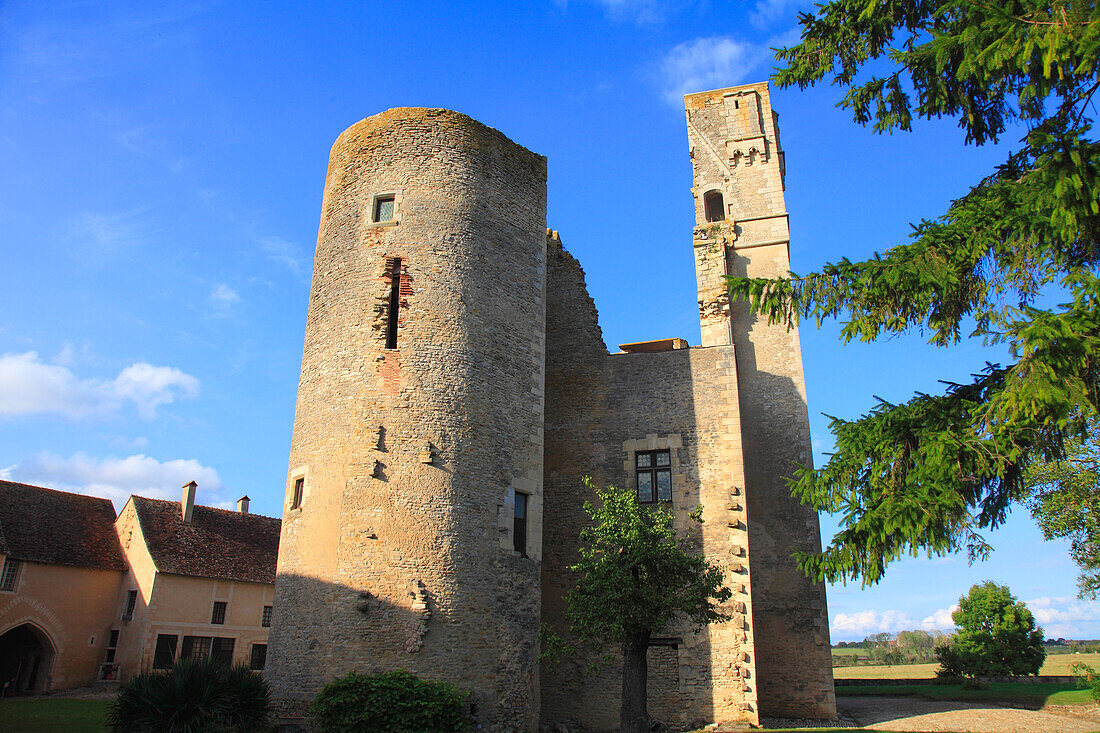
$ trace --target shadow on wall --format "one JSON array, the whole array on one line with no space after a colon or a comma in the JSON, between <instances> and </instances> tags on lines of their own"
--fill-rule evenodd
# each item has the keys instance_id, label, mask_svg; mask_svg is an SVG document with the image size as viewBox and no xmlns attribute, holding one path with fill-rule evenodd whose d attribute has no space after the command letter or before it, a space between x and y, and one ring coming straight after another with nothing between
<instances>
[{"instance_id":1,"label":"shadow on wall","mask_svg":"<svg viewBox=\"0 0 1100 733\"><path fill-rule=\"evenodd\" d=\"M795 717L832 717L835 704L831 687L831 665L824 586L803 576L791 555L794 550L819 552L821 544L817 512L792 497L787 482L799 465L813 466L806 400L800 387L788 373L801 369L801 356L797 339L781 324L772 326L751 311L747 302L731 302L731 318L739 379L739 398L743 424L753 427L743 431L752 604L760 712L764 715ZM731 253L731 276L746 276L749 258Z\"/></svg>"}]
</instances>

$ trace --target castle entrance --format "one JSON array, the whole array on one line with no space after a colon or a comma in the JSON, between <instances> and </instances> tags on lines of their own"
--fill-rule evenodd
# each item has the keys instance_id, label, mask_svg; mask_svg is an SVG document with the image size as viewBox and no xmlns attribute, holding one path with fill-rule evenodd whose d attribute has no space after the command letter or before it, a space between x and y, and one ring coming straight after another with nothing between
<instances>
[{"instance_id":1,"label":"castle entrance","mask_svg":"<svg viewBox=\"0 0 1100 733\"><path fill-rule=\"evenodd\" d=\"M10 630L0 636L0 696L23 695L44 691L54 656L53 646L45 633L30 623L25 623Z\"/></svg>"}]
</instances>

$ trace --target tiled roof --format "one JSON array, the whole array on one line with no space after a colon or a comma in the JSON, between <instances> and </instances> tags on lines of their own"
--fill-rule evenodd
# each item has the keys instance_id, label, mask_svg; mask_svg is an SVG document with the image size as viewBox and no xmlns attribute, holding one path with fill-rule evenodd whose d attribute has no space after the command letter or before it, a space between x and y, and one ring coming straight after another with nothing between
<instances>
[{"instance_id":1,"label":"tiled roof","mask_svg":"<svg viewBox=\"0 0 1100 733\"><path fill-rule=\"evenodd\" d=\"M114 528L115 514L112 503L106 499L65 492L19 483L0 481L0 552L22 560L40 563L111 570L126 570L127 566Z\"/></svg>"},{"instance_id":2,"label":"tiled roof","mask_svg":"<svg viewBox=\"0 0 1100 733\"><path fill-rule=\"evenodd\" d=\"M149 551L158 570L165 573L219 579L274 584L281 521L274 518L195 505L191 524L182 522L180 503L132 496L137 515Z\"/></svg>"}]
</instances>

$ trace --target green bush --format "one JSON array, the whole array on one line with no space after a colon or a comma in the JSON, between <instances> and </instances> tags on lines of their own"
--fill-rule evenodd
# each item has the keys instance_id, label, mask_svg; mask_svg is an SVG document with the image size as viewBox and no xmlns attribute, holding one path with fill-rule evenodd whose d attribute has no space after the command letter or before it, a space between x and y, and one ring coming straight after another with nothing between
<instances>
[{"instance_id":1,"label":"green bush","mask_svg":"<svg viewBox=\"0 0 1100 733\"><path fill-rule=\"evenodd\" d=\"M959 677L1037 675L1047 654L1042 644L1044 631L1037 627L1033 616L1023 603L1016 600L1007 587L988 582L972 586L967 596L959 599L959 609L953 612L952 618L959 629L949 644L937 647L936 653L941 665L937 675Z\"/></svg>"},{"instance_id":2,"label":"green bush","mask_svg":"<svg viewBox=\"0 0 1100 733\"><path fill-rule=\"evenodd\" d=\"M261 675L250 670L244 665L229 667L210 660L180 660L167 672L152 672L133 677L121 688L108 713L108 723L115 732L194 733L216 731L254 731L266 729L268 722L269 690Z\"/></svg>"},{"instance_id":3,"label":"green bush","mask_svg":"<svg viewBox=\"0 0 1100 733\"><path fill-rule=\"evenodd\" d=\"M358 733L452 733L471 730L472 724L465 695L448 683L421 680L403 669L370 676L351 673L326 685L312 703L311 711L324 731Z\"/></svg>"}]
</instances>

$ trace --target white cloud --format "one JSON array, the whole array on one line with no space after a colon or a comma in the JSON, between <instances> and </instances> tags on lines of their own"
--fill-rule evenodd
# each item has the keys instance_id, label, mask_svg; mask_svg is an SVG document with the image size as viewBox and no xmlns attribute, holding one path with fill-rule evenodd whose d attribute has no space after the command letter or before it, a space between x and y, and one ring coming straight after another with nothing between
<instances>
[{"instance_id":1,"label":"white cloud","mask_svg":"<svg viewBox=\"0 0 1100 733\"><path fill-rule=\"evenodd\" d=\"M120 214L106 214L87 212L79 216L73 226L74 234L90 243L92 253L98 256L111 255L139 244L148 239L147 226L143 223L144 209L138 209Z\"/></svg>"},{"instance_id":2,"label":"white cloud","mask_svg":"<svg viewBox=\"0 0 1100 733\"><path fill-rule=\"evenodd\" d=\"M277 236L261 237L256 240L270 259L285 267L297 276L301 276L303 272L302 256L300 247Z\"/></svg>"},{"instance_id":3,"label":"white cloud","mask_svg":"<svg viewBox=\"0 0 1100 733\"><path fill-rule=\"evenodd\" d=\"M173 367L155 366L142 362L133 364L122 370L114 380L79 379L65 366L44 364L34 350L20 354L0 354L0 415L56 414L75 419L114 414L127 402L133 404L142 418L151 419L160 405L170 403L179 397L193 399L199 392L199 380Z\"/></svg>"},{"instance_id":4,"label":"white cloud","mask_svg":"<svg viewBox=\"0 0 1100 733\"><path fill-rule=\"evenodd\" d=\"M661 63L660 75L665 101L676 106L681 106L683 96L687 94L732 86L768 76L770 67L774 59L774 48L789 46L799 41L799 28L792 28L786 32L772 37L763 43L751 43L725 36L699 38L677 45L668 52Z\"/></svg>"},{"instance_id":5,"label":"white cloud","mask_svg":"<svg viewBox=\"0 0 1100 733\"><path fill-rule=\"evenodd\" d=\"M119 509L131 494L166 499L179 499L181 485L193 480L197 482L203 495L217 494L224 487L217 471L192 459L178 459L161 462L151 457L139 454L121 458L110 457L98 459L79 452L66 459L43 451L13 466L0 470L0 478L107 498L113 501ZM207 498L201 503L210 503L211 499Z\"/></svg>"},{"instance_id":6,"label":"white cloud","mask_svg":"<svg viewBox=\"0 0 1100 733\"><path fill-rule=\"evenodd\" d=\"M697 39L677 45L664 58L661 69L664 85L664 95L667 101L675 105L681 105L684 94L730 86L742 82L767 58L768 52L765 47L727 37L709 37Z\"/></svg>"},{"instance_id":7,"label":"white cloud","mask_svg":"<svg viewBox=\"0 0 1100 733\"><path fill-rule=\"evenodd\" d=\"M226 315L231 307L241 302L241 298L237 291L223 283L219 283L212 290L209 296L210 304L217 315Z\"/></svg>"},{"instance_id":8,"label":"white cloud","mask_svg":"<svg viewBox=\"0 0 1100 733\"><path fill-rule=\"evenodd\" d=\"M931 615L925 618L921 623L922 628L929 631L936 630L950 631L955 629L955 625L951 615L959 609L959 605L955 604L948 608L943 608L936 611Z\"/></svg>"},{"instance_id":9,"label":"white cloud","mask_svg":"<svg viewBox=\"0 0 1100 733\"><path fill-rule=\"evenodd\" d=\"M132 401L136 405L139 415L145 419L152 419L159 405L173 402L177 395L188 398L193 398L199 393L199 380L173 367L155 366L142 362L126 367L108 387L120 398Z\"/></svg>"},{"instance_id":10,"label":"white cloud","mask_svg":"<svg viewBox=\"0 0 1100 733\"><path fill-rule=\"evenodd\" d=\"M662 21L669 14L679 10L686 5L692 4L691 0L587 0L603 8L606 15L613 20L632 20L641 24L656 23ZM568 8L569 0L555 0L555 4L563 10Z\"/></svg>"},{"instance_id":11,"label":"white cloud","mask_svg":"<svg viewBox=\"0 0 1100 733\"><path fill-rule=\"evenodd\" d=\"M803 0L758 0L749 16L750 24L761 31L781 20L787 21L792 11L803 8L809 4Z\"/></svg>"},{"instance_id":12,"label":"white cloud","mask_svg":"<svg viewBox=\"0 0 1100 733\"><path fill-rule=\"evenodd\" d=\"M879 612L872 610L865 610L850 614L840 613L832 617L830 626L832 634L836 636L865 636L872 633L885 632L894 632L913 628L913 621L905 611L889 610Z\"/></svg>"},{"instance_id":13,"label":"white cloud","mask_svg":"<svg viewBox=\"0 0 1100 733\"><path fill-rule=\"evenodd\" d=\"M1083 627L1087 627L1089 639L1095 632L1095 622L1100 621L1100 603L1093 601L1087 601L1074 597L1043 597L1024 602L1032 612L1038 624L1042 626L1047 637L1079 638L1085 635Z\"/></svg>"}]
</instances>

